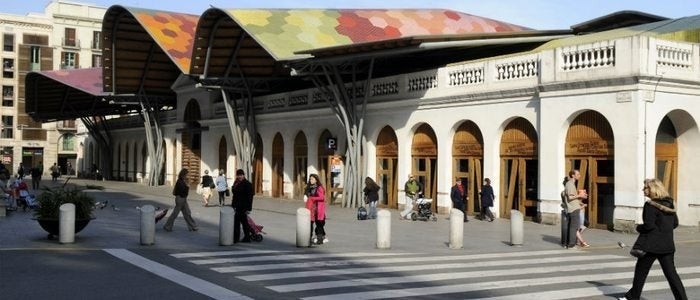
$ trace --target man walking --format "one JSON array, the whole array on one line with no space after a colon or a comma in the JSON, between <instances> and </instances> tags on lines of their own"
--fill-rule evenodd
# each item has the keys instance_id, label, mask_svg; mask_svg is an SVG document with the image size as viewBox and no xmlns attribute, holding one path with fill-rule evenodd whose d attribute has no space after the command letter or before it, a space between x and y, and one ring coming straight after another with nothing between
<instances>
[{"instance_id":1,"label":"man walking","mask_svg":"<svg viewBox=\"0 0 700 300\"><path fill-rule=\"evenodd\" d=\"M579 194L576 187L576 181L580 179L580 171L575 169L568 172L568 180L565 185L565 190L564 192L566 196L567 206L567 214L568 220L567 224L566 247L571 248L575 247L577 243L576 233L580 224L580 215L579 211L581 208L581 199L586 199L588 198L586 194Z\"/></svg>"},{"instance_id":2,"label":"man walking","mask_svg":"<svg viewBox=\"0 0 700 300\"><path fill-rule=\"evenodd\" d=\"M408 180L405 184L404 188L405 194L405 208L400 215L401 219L408 219L413 210L413 202L416 201L418 195L422 190L420 183L416 181L413 175L409 173Z\"/></svg>"},{"instance_id":3,"label":"man walking","mask_svg":"<svg viewBox=\"0 0 700 300\"><path fill-rule=\"evenodd\" d=\"M239 242L250 243L251 241L251 228L246 217L252 210L253 194L254 196L252 184L245 178L245 172L241 169L236 170L236 178L232 188L232 206L235 210L234 215L234 238L233 236L234 243L238 243L240 236L240 227L243 227L244 238Z\"/></svg>"}]
</instances>

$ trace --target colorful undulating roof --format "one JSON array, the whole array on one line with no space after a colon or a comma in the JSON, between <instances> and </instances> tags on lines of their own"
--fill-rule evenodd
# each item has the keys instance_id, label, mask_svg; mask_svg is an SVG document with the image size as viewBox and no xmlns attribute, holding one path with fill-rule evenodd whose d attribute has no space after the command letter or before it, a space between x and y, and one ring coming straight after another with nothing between
<instances>
[{"instance_id":1,"label":"colorful undulating roof","mask_svg":"<svg viewBox=\"0 0 700 300\"><path fill-rule=\"evenodd\" d=\"M278 60L292 59L300 56L293 54L298 51L416 36L507 32L529 30L529 28L455 11L442 9L319 9L279 10L269 9L265 10L259 9L246 10L242 9L230 9L225 11L264 48Z\"/></svg>"},{"instance_id":2,"label":"colorful undulating roof","mask_svg":"<svg viewBox=\"0 0 700 300\"><path fill-rule=\"evenodd\" d=\"M593 43L599 41L611 40L621 38L641 35L654 37L667 40L700 43L700 15L674 19L633 26L606 31L567 38L557 39L540 46L537 50L551 49L563 46Z\"/></svg>"},{"instance_id":3,"label":"colorful undulating roof","mask_svg":"<svg viewBox=\"0 0 700 300\"><path fill-rule=\"evenodd\" d=\"M152 37L156 42L171 58L178 66L183 73L188 73L190 66L192 55L192 49L194 42L195 31L200 16L194 15L145 9L137 8L125 7Z\"/></svg>"},{"instance_id":4,"label":"colorful undulating roof","mask_svg":"<svg viewBox=\"0 0 700 300\"><path fill-rule=\"evenodd\" d=\"M67 70L45 71L39 72L39 74L65 85L82 91L88 94L95 96L103 95L102 68L89 68L87 69L75 69Z\"/></svg>"}]
</instances>

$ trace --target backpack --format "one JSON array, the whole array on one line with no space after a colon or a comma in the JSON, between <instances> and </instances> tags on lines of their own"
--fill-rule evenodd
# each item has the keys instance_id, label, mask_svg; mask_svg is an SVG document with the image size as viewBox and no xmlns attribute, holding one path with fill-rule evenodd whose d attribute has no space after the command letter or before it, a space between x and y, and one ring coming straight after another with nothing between
<instances>
[{"instance_id":1,"label":"backpack","mask_svg":"<svg viewBox=\"0 0 700 300\"><path fill-rule=\"evenodd\" d=\"M365 220L368 218L368 214L367 210L363 207L359 207L357 213L357 220Z\"/></svg>"}]
</instances>

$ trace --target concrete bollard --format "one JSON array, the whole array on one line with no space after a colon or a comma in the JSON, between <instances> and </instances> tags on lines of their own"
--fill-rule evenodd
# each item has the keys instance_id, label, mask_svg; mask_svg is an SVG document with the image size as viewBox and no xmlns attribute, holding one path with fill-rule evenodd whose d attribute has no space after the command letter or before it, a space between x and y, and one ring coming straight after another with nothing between
<instances>
[{"instance_id":1,"label":"concrete bollard","mask_svg":"<svg viewBox=\"0 0 700 300\"><path fill-rule=\"evenodd\" d=\"M385 209L381 209L377 214L377 234L376 247L379 249L390 249L391 245L391 212Z\"/></svg>"},{"instance_id":2,"label":"concrete bollard","mask_svg":"<svg viewBox=\"0 0 700 300\"><path fill-rule=\"evenodd\" d=\"M74 243L75 237L75 205L72 203L62 204L59 208L59 242L63 244L70 243Z\"/></svg>"},{"instance_id":3,"label":"concrete bollard","mask_svg":"<svg viewBox=\"0 0 700 300\"><path fill-rule=\"evenodd\" d=\"M155 244L155 208L151 205L145 205L140 208L140 245L151 245Z\"/></svg>"},{"instance_id":4,"label":"concrete bollard","mask_svg":"<svg viewBox=\"0 0 700 300\"><path fill-rule=\"evenodd\" d=\"M461 210L452 208L450 211L450 224L449 247L451 249L459 249L463 248L463 241L464 219L464 215Z\"/></svg>"},{"instance_id":5,"label":"concrete bollard","mask_svg":"<svg viewBox=\"0 0 700 300\"><path fill-rule=\"evenodd\" d=\"M515 210L511 210L510 223L511 221L511 246L523 246L523 240L524 228L523 230L524 222L524 218L523 214L519 211Z\"/></svg>"},{"instance_id":6,"label":"concrete bollard","mask_svg":"<svg viewBox=\"0 0 700 300\"><path fill-rule=\"evenodd\" d=\"M234 241L233 242L234 209L229 206L225 206L220 209L219 235L219 245L224 246L228 246L233 245Z\"/></svg>"},{"instance_id":7,"label":"concrete bollard","mask_svg":"<svg viewBox=\"0 0 700 300\"><path fill-rule=\"evenodd\" d=\"M311 228L310 223L311 219L310 218L310 212L306 207L302 207L297 209L297 213L296 214L297 218L296 241L296 247L310 247Z\"/></svg>"}]
</instances>

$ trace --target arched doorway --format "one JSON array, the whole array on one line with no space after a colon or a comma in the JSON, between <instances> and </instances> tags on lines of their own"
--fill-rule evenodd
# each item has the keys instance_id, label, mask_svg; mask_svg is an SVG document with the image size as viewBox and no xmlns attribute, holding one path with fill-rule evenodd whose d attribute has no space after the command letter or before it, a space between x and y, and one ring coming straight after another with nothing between
<instances>
[{"instance_id":1,"label":"arched doorway","mask_svg":"<svg viewBox=\"0 0 700 300\"><path fill-rule=\"evenodd\" d=\"M130 156L131 152L130 150L130 146L128 142L126 142L125 145L125 154L124 158L121 163L124 167L124 173L122 179L124 181L130 181L130 174L129 163L131 160Z\"/></svg>"},{"instance_id":2,"label":"arched doorway","mask_svg":"<svg viewBox=\"0 0 700 300\"><path fill-rule=\"evenodd\" d=\"M257 133L255 143L255 149L253 167L253 173L251 177L253 181L252 183L256 194L262 194L262 181L263 159L263 147L262 138Z\"/></svg>"},{"instance_id":3,"label":"arched doorway","mask_svg":"<svg viewBox=\"0 0 700 300\"><path fill-rule=\"evenodd\" d=\"M586 211L586 217L591 227L604 229L613 227L613 213L615 204L614 197L614 161L613 132L606 118L596 111L589 110L582 113L573 120L567 131L565 151L567 172L573 169L578 169L582 177L577 184L577 189L586 189L589 195Z\"/></svg>"},{"instance_id":4,"label":"arched doorway","mask_svg":"<svg viewBox=\"0 0 700 300\"><path fill-rule=\"evenodd\" d=\"M218 148L218 165L217 163L218 171L214 176L218 176L219 171L220 172L227 172L226 168L228 155L227 150L227 144L225 136L221 136ZM229 172L231 174L228 174L233 176L234 172Z\"/></svg>"},{"instance_id":5,"label":"arched doorway","mask_svg":"<svg viewBox=\"0 0 700 300\"><path fill-rule=\"evenodd\" d=\"M483 181L482 171L483 173L483 140L482 135L477 125L471 121L464 121L456 131L454 136L452 153L453 157L453 178L460 178L465 189L467 213L472 214L480 212L479 190Z\"/></svg>"},{"instance_id":6,"label":"arched doorway","mask_svg":"<svg viewBox=\"0 0 700 300\"><path fill-rule=\"evenodd\" d=\"M438 148L436 135L431 127L427 124L422 124L416 131L413 136L412 145L412 166L411 173L423 187L423 193L425 198L429 198L435 201L432 206L433 211L437 211L437 152Z\"/></svg>"},{"instance_id":7,"label":"arched doorway","mask_svg":"<svg viewBox=\"0 0 700 300\"><path fill-rule=\"evenodd\" d=\"M186 124L181 133L182 148L181 152L182 162L181 168L188 168L188 182L190 186L198 184L200 180L201 150L201 127L198 121L201 119L200 109L196 100L192 99L188 103L185 109L184 117L184 121Z\"/></svg>"},{"instance_id":8,"label":"arched doorway","mask_svg":"<svg viewBox=\"0 0 700 300\"><path fill-rule=\"evenodd\" d=\"M300 199L303 197L304 193L307 174L308 158L308 150L307 141L305 136L303 132L299 132L295 137L294 146L294 187L293 196Z\"/></svg>"},{"instance_id":9,"label":"arched doorway","mask_svg":"<svg viewBox=\"0 0 700 300\"><path fill-rule=\"evenodd\" d=\"M390 126L385 126L380 132L377 138L376 149L377 162L376 177L376 181L381 188L379 192L379 197L378 206L383 207L398 208L398 180L397 176L398 156L398 140L394 131Z\"/></svg>"},{"instance_id":10,"label":"arched doorway","mask_svg":"<svg viewBox=\"0 0 700 300\"><path fill-rule=\"evenodd\" d=\"M668 190L672 198L677 199L678 153L677 132L672 122L668 116L665 116L660 123L656 136L655 150L656 172L656 178L661 179Z\"/></svg>"},{"instance_id":11,"label":"arched doorway","mask_svg":"<svg viewBox=\"0 0 700 300\"><path fill-rule=\"evenodd\" d=\"M510 122L504 130L500 145L501 163L501 186L499 195L500 207L500 215L506 218L510 218L511 210L518 210L529 220L538 221L538 173L537 144L537 134L531 123L524 118L518 117Z\"/></svg>"},{"instance_id":12,"label":"arched doorway","mask_svg":"<svg viewBox=\"0 0 700 300\"><path fill-rule=\"evenodd\" d=\"M121 145L119 144L117 144L117 152L115 165L116 165L114 169L116 169L116 176L113 178L119 181L121 180L121 170L122 152Z\"/></svg>"},{"instance_id":13,"label":"arched doorway","mask_svg":"<svg viewBox=\"0 0 700 300\"><path fill-rule=\"evenodd\" d=\"M132 182L136 182L137 180L137 176L138 157L137 144L138 144L135 140L132 147L133 159L131 160L131 164L132 164L130 177Z\"/></svg>"},{"instance_id":14,"label":"arched doorway","mask_svg":"<svg viewBox=\"0 0 700 300\"><path fill-rule=\"evenodd\" d=\"M271 181L272 185L271 196L274 197L284 197L284 144L282 136L280 133L277 133L273 139L272 150L272 162L271 166L272 170L272 176Z\"/></svg>"}]
</instances>

